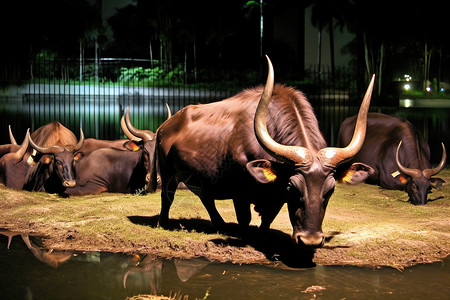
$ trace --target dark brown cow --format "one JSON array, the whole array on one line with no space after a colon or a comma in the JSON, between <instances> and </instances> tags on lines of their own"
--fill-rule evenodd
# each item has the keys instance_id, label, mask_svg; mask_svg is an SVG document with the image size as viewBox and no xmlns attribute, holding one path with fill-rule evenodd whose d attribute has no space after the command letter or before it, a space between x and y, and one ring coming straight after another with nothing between
<instances>
[{"instance_id":1,"label":"dark brown cow","mask_svg":"<svg viewBox=\"0 0 450 300\"><path fill-rule=\"evenodd\" d=\"M338 172L344 182L352 181L356 175L368 183L375 184L387 189L405 190L409 196L409 201L413 204L426 204L428 194L432 188L438 188L444 181L439 178L431 178L442 170L446 161L446 152L443 144L443 154L438 167L432 169L430 161L430 149L422 134L409 122L399 117L376 113L369 113L367 123L367 136L361 149L352 159L339 167ZM355 126L356 116L347 118L342 124L339 133L338 145L344 145L349 141Z\"/></svg>"},{"instance_id":2,"label":"dark brown cow","mask_svg":"<svg viewBox=\"0 0 450 300\"><path fill-rule=\"evenodd\" d=\"M353 140L344 148L331 148L327 147L310 104L302 93L292 88L274 83L273 69L269 60L269 73L266 86L249 89L223 101L202 105L191 105L178 112L160 126L157 135L157 150L161 176L162 188L161 196L162 202L159 224L163 226L167 224L170 209L178 183L182 182L201 199L209 214L213 224L220 228L225 224L214 204L214 199L233 199L238 222L244 234L247 229L251 218L250 203L255 203L255 210L261 213L261 228L267 229L286 201L293 229L293 238L296 243L316 247L321 246L323 242L322 223L328 201L335 188L334 172L338 164L356 154L365 139L366 119L369 107L374 78L373 77L362 104Z\"/></svg>"},{"instance_id":3,"label":"dark brown cow","mask_svg":"<svg viewBox=\"0 0 450 300\"><path fill-rule=\"evenodd\" d=\"M26 176L29 166L26 161L28 159L29 155L27 151L29 143L29 130L28 128L25 138L23 142L20 146L12 144L13 148L11 148L11 151L3 155L0 159L0 183L2 183L7 187L19 190L23 188L26 180Z\"/></svg>"},{"instance_id":4,"label":"dark brown cow","mask_svg":"<svg viewBox=\"0 0 450 300\"><path fill-rule=\"evenodd\" d=\"M125 116L121 118L121 125L122 129L129 140L122 144L117 143L117 147L104 148L95 150L83 156L75 165L77 177L77 186L67 191L68 195L75 195L96 194L104 192L135 193L155 192L156 186L156 180L151 180L152 173L156 175L156 170L154 173L155 134L148 130L137 130L131 123L129 116L129 109L127 108ZM169 108L169 119L171 115Z\"/></svg>"},{"instance_id":5,"label":"dark brown cow","mask_svg":"<svg viewBox=\"0 0 450 300\"><path fill-rule=\"evenodd\" d=\"M66 188L71 188L76 185L75 176L73 170L73 163L80 157L75 153L82 147L84 140L84 135L82 129L80 129L80 138L78 142L74 134L60 123L55 121L39 128L29 137L30 146L38 153L33 155L36 165L29 169L27 177L27 182L23 189L34 191L45 191L51 193L58 193L63 195Z\"/></svg>"}]
</instances>

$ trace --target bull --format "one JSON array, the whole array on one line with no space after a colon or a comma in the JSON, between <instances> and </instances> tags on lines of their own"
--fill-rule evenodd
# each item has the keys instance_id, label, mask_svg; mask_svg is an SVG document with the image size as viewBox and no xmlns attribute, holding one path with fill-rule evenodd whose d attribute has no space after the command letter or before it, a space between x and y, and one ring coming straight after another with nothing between
<instances>
[{"instance_id":1,"label":"bull","mask_svg":"<svg viewBox=\"0 0 450 300\"><path fill-rule=\"evenodd\" d=\"M215 103L186 106L161 125L157 133L157 151L162 186L159 225L165 227L169 219L169 212L178 183L182 182L200 198L208 213L213 224L220 229L226 224L215 207L214 199L233 199L237 220L243 235L247 230L251 220L250 203L255 204L255 210L261 214L261 229L267 230L283 205L287 202L290 219L293 229L292 237L296 244L319 248L324 242L322 223L328 202L335 189L335 180L334 176L337 165L355 155L361 147L365 137L366 121L374 81L373 77L366 93L359 112L357 125L352 141L344 148L328 148L319 128L318 123L310 103L299 90L279 84L274 85L274 74L271 62L267 57L269 70L266 85L245 90L230 98Z\"/></svg>"},{"instance_id":2,"label":"bull","mask_svg":"<svg viewBox=\"0 0 450 300\"><path fill-rule=\"evenodd\" d=\"M442 144L443 151L440 163L436 168L431 168L430 157L430 149L422 134L409 122L399 117L391 116L379 113L369 113L367 123L367 136L359 153L348 162L340 166L339 170L340 176L344 182L352 181L354 177L359 177L359 181L364 180L368 183L378 185L383 188L406 191L409 196L409 202L418 205L427 204L427 195L432 188L438 188L445 182L439 178L431 178L442 170L446 161L446 152L444 144ZM355 126L356 116L346 118L342 124L339 132L338 145L345 145L351 138L351 133Z\"/></svg>"},{"instance_id":3,"label":"bull","mask_svg":"<svg viewBox=\"0 0 450 300\"><path fill-rule=\"evenodd\" d=\"M36 151L30 164L37 164L28 170L27 181L23 189L34 191L45 191L51 193L58 193L64 196L64 191L68 188L73 188L76 184L74 169L74 162L80 157L76 152L81 148L84 142L84 133L80 127L80 138L78 141L73 133L60 123L55 121L39 128L29 137L30 146Z\"/></svg>"},{"instance_id":4,"label":"bull","mask_svg":"<svg viewBox=\"0 0 450 300\"><path fill-rule=\"evenodd\" d=\"M132 193L153 192L156 190L156 180L150 180L154 170L155 134L148 130L140 130L134 127L131 122L129 116L129 110L127 107L126 114L121 119L121 127L128 139L124 144L121 140L112 141L111 147L98 149L91 152L83 156L75 165L75 169L77 176L77 186L67 191L68 195L75 195L96 194L104 192ZM168 105L168 116L170 119L171 113ZM155 185L148 185L152 182Z\"/></svg>"},{"instance_id":5,"label":"bull","mask_svg":"<svg viewBox=\"0 0 450 300\"><path fill-rule=\"evenodd\" d=\"M27 151L29 144L29 129L28 129L24 140L21 145L17 145L17 144L14 138L11 139L12 143L8 145L9 151L4 153L0 159L0 183L2 183L7 187L19 190L21 190L25 184L26 176L29 167L26 161L28 157Z\"/></svg>"}]
</instances>

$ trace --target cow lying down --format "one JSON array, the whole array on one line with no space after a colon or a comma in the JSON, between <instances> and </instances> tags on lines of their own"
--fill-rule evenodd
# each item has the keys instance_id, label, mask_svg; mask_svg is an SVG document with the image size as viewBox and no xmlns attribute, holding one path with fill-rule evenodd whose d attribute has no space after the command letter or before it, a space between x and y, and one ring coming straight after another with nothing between
<instances>
[{"instance_id":1,"label":"cow lying down","mask_svg":"<svg viewBox=\"0 0 450 300\"><path fill-rule=\"evenodd\" d=\"M445 181L439 178L432 178L444 168L446 161L446 150L444 144L441 145L443 150L440 164L435 168L431 168L430 157L430 149L422 134L406 120L393 116L377 113L369 113L367 121L367 134L361 150L350 160L339 167L338 172L343 182L350 183L363 180L371 184L375 184L387 189L403 190L408 193L410 203L418 205L427 203L427 195L432 188L439 188ZM357 116L353 116L346 119L342 124L339 132L338 145L345 145L351 140Z\"/></svg>"}]
</instances>

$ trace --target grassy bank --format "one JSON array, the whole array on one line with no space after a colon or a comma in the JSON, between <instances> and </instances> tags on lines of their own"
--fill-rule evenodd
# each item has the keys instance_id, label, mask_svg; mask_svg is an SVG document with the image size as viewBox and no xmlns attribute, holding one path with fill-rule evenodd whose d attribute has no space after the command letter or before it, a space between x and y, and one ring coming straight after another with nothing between
<instances>
[{"instance_id":1,"label":"grassy bank","mask_svg":"<svg viewBox=\"0 0 450 300\"><path fill-rule=\"evenodd\" d=\"M57 250L136 252L151 252L164 257L205 257L212 260L240 263L267 263L271 261L281 261L290 266L297 266L312 253L298 251L290 242L291 227L285 205L275 220L269 233L261 235L256 228L260 221L259 216L254 212L249 239L244 242L239 238L232 200L216 201L217 208L228 225L226 234L218 234L211 225L207 214L199 199L188 191L178 190L171 212L169 230L156 227L160 206L160 193L143 196L116 194L63 198L53 195L10 190L2 186L0 190L0 227L18 232L27 232L44 236L43 245L47 248ZM426 206L414 206L406 202L408 197L405 192L384 190L372 185L345 186L338 184L329 204L323 226L327 239L323 248L317 250L313 259L314 263L325 264L404 267L420 263L440 260L450 254L450 187L447 183L441 189L430 194L431 201ZM450 183L450 170L446 169L438 176Z\"/></svg>"}]
</instances>

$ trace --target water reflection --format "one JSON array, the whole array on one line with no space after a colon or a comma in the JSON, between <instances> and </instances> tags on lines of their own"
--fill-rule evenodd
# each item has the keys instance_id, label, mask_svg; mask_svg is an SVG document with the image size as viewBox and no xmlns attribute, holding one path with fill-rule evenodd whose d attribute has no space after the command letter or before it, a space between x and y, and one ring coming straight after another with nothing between
<instances>
[{"instance_id":1,"label":"water reflection","mask_svg":"<svg viewBox=\"0 0 450 300\"><path fill-rule=\"evenodd\" d=\"M0 299L124 299L138 294L177 295L186 296L191 299L235 299L381 299L389 296L395 299L450 299L450 259L446 259L444 263L417 266L400 271L388 268L378 269L335 266L321 266L305 269L281 269L275 266L241 265L211 263L204 259L182 260L178 259L166 260L150 255L134 255L103 253L72 253L46 250L40 247L39 239L31 236L12 233L7 231L0 231Z\"/></svg>"}]
</instances>

